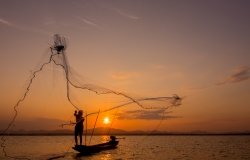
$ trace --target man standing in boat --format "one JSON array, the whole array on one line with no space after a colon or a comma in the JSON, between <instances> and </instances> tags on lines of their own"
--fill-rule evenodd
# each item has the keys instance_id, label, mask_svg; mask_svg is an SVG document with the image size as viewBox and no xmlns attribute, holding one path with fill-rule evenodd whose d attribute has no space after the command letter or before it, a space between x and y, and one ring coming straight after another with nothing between
<instances>
[{"instance_id":1,"label":"man standing in boat","mask_svg":"<svg viewBox=\"0 0 250 160\"><path fill-rule=\"evenodd\" d=\"M74 134L75 138L75 144L78 145L78 141L77 137L79 134L80 140L80 145L82 145L82 138L84 126L83 123L84 122L83 111L81 110L79 110L77 114L77 111L75 111L74 115L76 119L75 128Z\"/></svg>"}]
</instances>

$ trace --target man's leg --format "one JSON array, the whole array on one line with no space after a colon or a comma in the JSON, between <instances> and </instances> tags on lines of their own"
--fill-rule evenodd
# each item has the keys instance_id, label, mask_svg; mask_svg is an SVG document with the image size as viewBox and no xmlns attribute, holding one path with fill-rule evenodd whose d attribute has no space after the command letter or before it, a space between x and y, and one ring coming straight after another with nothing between
<instances>
[{"instance_id":1,"label":"man's leg","mask_svg":"<svg viewBox=\"0 0 250 160\"><path fill-rule=\"evenodd\" d=\"M79 135L80 137L80 145L82 145L82 137L83 133L81 131Z\"/></svg>"},{"instance_id":2,"label":"man's leg","mask_svg":"<svg viewBox=\"0 0 250 160\"><path fill-rule=\"evenodd\" d=\"M77 135L78 135L77 131L75 130L74 136L75 138L75 144L78 145Z\"/></svg>"}]
</instances>

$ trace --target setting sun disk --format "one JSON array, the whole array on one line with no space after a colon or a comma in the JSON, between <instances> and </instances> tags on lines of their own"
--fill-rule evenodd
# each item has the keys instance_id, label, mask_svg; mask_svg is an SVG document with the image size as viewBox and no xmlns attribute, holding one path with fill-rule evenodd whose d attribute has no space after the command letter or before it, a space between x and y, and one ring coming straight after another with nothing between
<instances>
[{"instance_id":1,"label":"setting sun disk","mask_svg":"<svg viewBox=\"0 0 250 160\"><path fill-rule=\"evenodd\" d=\"M109 124L110 122L110 121L109 117L105 117L103 120L104 125L105 124Z\"/></svg>"}]
</instances>

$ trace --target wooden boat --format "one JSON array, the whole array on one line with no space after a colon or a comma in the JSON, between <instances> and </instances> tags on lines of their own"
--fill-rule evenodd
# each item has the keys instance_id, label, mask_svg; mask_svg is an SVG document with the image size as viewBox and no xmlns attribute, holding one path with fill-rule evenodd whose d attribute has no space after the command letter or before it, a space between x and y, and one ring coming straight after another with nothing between
<instances>
[{"instance_id":1,"label":"wooden boat","mask_svg":"<svg viewBox=\"0 0 250 160\"><path fill-rule=\"evenodd\" d=\"M116 148L119 142L120 141L115 140L112 140L108 141L109 142L93 145L88 145L90 146L84 145L77 145L73 147L72 148L77 151L81 153L82 154L91 154L103 151L103 150L107 150L114 149Z\"/></svg>"}]
</instances>

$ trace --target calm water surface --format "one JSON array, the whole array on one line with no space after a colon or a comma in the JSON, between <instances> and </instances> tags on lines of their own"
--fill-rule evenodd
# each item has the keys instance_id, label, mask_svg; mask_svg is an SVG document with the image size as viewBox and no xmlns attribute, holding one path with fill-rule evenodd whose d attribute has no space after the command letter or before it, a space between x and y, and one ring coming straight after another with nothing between
<instances>
[{"instance_id":1,"label":"calm water surface","mask_svg":"<svg viewBox=\"0 0 250 160\"><path fill-rule=\"evenodd\" d=\"M47 159L55 159L60 160L64 159L73 160L109 160L138 159L175 160L216 160L250 160L250 136L119 136L125 139L121 139L117 149L104 151L99 153L87 156L81 156L75 151L71 149L74 144L73 137L69 136L11 136L7 138L6 149L7 153L11 156L15 156L38 160ZM93 136L91 144L99 143L104 141L109 138L106 136ZM8 158L3 156L3 152L1 150L0 159L3 160Z\"/></svg>"}]
</instances>

